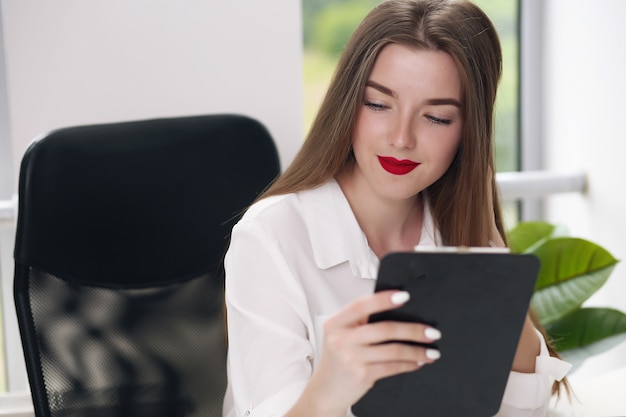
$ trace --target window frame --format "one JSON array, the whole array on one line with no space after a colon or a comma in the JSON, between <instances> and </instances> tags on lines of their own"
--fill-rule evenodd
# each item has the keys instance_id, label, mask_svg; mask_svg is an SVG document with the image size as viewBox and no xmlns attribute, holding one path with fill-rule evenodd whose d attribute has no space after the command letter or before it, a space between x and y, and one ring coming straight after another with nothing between
<instances>
[{"instance_id":1,"label":"window frame","mask_svg":"<svg viewBox=\"0 0 626 417\"><path fill-rule=\"evenodd\" d=\"M545 168L543 145L544 128L543 121L544 105L542 60L544 52L544 43L545 7L544 0L519 0L519 95L520 113L519 118L520 138L519 143L520 171L537 171ZM540 219L544 217L544 203L538 198L526 198L521 201L520 208L520 221Z\"/></svg>"}]
</instances>

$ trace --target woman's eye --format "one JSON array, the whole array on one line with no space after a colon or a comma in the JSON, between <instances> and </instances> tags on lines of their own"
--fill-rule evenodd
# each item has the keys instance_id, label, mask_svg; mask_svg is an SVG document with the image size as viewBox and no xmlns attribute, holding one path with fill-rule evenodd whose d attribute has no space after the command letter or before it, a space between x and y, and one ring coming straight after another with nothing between
<instances>
[{"instance_id":1,"label":"woman's eye","mask_svg":"<svg viewBox=\"0 0 626 417\"><path fill-rule=\"evenodd\" d=\"M432 123L438 125L442 125L446 126L452 124L452 120L448 119L444 119L433 116L427 116L427 119Z\"/></svg>"},{"instance_id":2,"label":"woman's eye","mask_svg":"<svg viewBox=\"0 0 626 417\"><path fill-rule=\"evenodd\" d=\"M387 106L382 104L370 102L371 101L365 101L364 104L367 107L375 111L380 111L384 110L388 108Z\"/></svg>"}]
</instances>

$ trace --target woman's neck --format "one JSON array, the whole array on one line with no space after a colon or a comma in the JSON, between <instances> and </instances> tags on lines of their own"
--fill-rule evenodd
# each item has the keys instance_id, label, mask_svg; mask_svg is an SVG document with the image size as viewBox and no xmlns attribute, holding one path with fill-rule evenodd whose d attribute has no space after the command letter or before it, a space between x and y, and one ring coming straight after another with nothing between
<instances>
[{"instance_id":1,"label":"woman's neck","mask_svg":"<svg viewBox=\"0 0 626 417\"><path fill-rule=\"evenodd\" d=\"M339 176L337 180L343 191L361 228L365 235L372 250L379 258L392 251L411 251L418 243L420 239L423 220L423 202L420 195L406 200L396 200L384 199L374 193L365 185L352 180L349 176Z\"/></svg>"}]
</instances>

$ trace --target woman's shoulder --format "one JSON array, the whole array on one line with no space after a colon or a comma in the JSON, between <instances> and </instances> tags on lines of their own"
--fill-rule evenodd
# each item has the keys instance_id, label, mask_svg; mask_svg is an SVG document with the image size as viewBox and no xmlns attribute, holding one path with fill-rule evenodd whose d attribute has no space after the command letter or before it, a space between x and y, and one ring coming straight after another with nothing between
<instances>
[{"instance_id":1,"label":"woman's shoulder","mask_svg":"<svg viewBox=\"0 0 626 417\"><path fill-rule=\"evenodd\" d=\"M304 226L304 221L301 207L297 193L288 194L265 197L257 201L249 207L241 218L235 225L232 231L233 236L241 236L241 234L250 234L264 236L284 237L290 234L292 230Z\"/></svg>"},{"instance_id":2,"label":"woman's shoulder","mask_svg":"<svg viewBox=\"0 0 626 417\"><path fill-rule=\"evenodd\" d=\"M255 229L259 230L264 229L266 233L274 234L280 231L292 231L301 227L305 227L314 220L316 214L323 206L327 206L333 197L333 193L337 192L338 185L334 180L325 183L318 187L287 194L277 195L262 198L251 205L236 225L234 231Z\"/></svg>"},{"instance_id":3,"label":"woman's shoulder","mask_svg":"<svg viewBox=\"0 0 626 417\"><path fill-rule=\"evenodd\" d=\"M294 197L294 194L285 194L281 195L276 195L263 198L253 203L246 211L241 220L251 220L260 216L269 215L273 212L283 210L290 205L291 201Z\"/></svg>"},{"instance_id":4,"label":"woman's shoulder","mask_svg":"<svg viewBox=\"0 0 626 417\"><path fill-rule=\"evenodd\" d=\"M338 184L333 180L314 188L286 194L276 195L265 197L257 201L248 208L240 222L277 221L281 223L294 216L301 217L305 212L315 208L321 203L328 202L329 194L336 191Z\"/></svg>"}]
</instances>

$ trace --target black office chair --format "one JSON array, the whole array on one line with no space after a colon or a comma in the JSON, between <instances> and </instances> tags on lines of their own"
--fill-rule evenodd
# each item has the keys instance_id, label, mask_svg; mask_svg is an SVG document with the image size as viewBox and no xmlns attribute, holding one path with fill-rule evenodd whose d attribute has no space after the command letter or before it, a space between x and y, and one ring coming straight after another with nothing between
<instances>
[{"instance_id":1,"label":"black office chair","mask_svg":"<svg viewBox=\"0 0 626 417\"><path fill-rule=\"evenodd\" d=\"M226 342L223 311L223 258L231 228L245 207L278 175L280 169L275 145L267 130L255 120L238 115L213 115L74 127L57 130L34 142L25 153L20 170L18 219L15 252L15 302L36 417L201 417L220 416L226 381L225 370Z\"/></svg>"}]
</instances>

